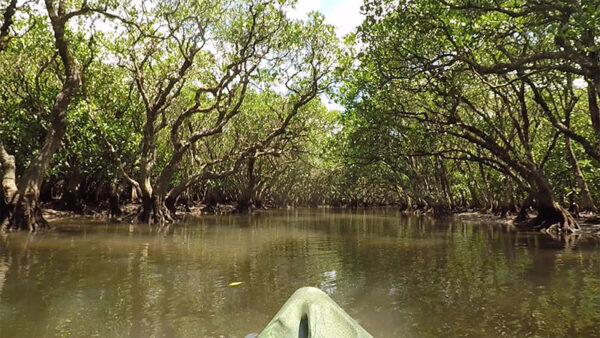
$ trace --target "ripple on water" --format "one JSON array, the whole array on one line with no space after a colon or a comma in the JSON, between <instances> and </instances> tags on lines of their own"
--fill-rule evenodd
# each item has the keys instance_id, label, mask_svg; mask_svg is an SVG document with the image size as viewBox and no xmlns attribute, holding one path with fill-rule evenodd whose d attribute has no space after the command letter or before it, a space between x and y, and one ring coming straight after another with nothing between
<instances>
[{"instance_id":1,"label":"ripple on water","mask_svg":"<svg viewBox=\"0 0 600 338\"><path fill-rule=\"evenodd\" d=\"M394 212L363 211L356 213L331 211L295 210L291 212L268 212L258 216L204 217L173 226L167 234L154 232L146 226L78 223L72 220L59 231L33 237L22 234L13 234L0 238L0 336L241 336L260 331L295 289L307 285L320 287L375 336L495 336L506 335L571 336L598 336L600 316L600 247L597 241L583 240L568 246L537 234L519 234L487 223L443 221L402 216ZM244 283L235 287L228 286L233 281Z\"/></svg>"}]
</instances>

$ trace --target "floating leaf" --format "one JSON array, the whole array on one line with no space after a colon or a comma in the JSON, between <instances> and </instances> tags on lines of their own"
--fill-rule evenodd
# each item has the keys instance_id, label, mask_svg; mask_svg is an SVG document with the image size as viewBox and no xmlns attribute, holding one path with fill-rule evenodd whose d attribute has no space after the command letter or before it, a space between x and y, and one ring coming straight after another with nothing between
<instances>
[{"instance_id":1,"label":"floating leaf","mask_svg":"<svg viewBox=\"0 0 600 338\"><path fill-rule=\"evenodd\" d=\"M238 286L244 283L245 282L232 282L228 284L230 285L229 286L233 287Z\"/></svg>"}]
</instances>

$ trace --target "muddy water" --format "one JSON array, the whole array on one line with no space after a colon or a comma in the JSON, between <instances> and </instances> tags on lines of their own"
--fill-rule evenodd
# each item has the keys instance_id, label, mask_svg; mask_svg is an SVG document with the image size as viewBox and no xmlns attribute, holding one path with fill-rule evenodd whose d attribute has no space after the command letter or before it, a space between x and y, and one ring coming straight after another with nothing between
<instances>
[{"instance_id":1,"label":"muddy water","mask_svg":"<svg viewBox=\"0 0 600 338\"><path fill-rule=\"evenodd\" d=\"M82 336L123 337L173 336L190 337L212 336L241 337L260 331L294 290L303 286L320 287L376 337L491 336L600 336L600 244L592 239L582 239L568 246L539 234L518 234L497 225L401 216L393 211L345 212L310 210L265 212L255 216L204 217L171 227L167 233L157 233L145 226L119 225L77 220L57 224L59 231L34 236L11 234L0 237L0 337ZM232 288L230 282L244 282Z\"/></svg>"}]
</instances>

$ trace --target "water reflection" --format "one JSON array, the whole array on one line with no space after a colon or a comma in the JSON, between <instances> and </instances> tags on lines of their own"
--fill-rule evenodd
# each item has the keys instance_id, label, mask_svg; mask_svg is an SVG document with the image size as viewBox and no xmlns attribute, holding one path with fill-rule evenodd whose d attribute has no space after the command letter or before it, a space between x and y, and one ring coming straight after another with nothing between
<instances>
[{"instance_id":1,"label":"water reflection","mask_svg":"<svg viewBox=\"0 0 600 338\"><path fill-rule=\"evenodd\" d=\"M293 291L302 286L317 286L325 291L375 336L564 336L599 336L600 331L600 245L594 239L568 244L540 235L515 233L500 226L406 217L394 212L332 212L309 210L296 210L287 212L271 212L256 216L204 217L171 227L167 233L156 233L144 226L65 223L60 226L61 231L32 237L22 234L11 234L0 239L0 336L233 336L242 337L261 330ZM229 287L232 281L244 281L240 287Z\"/></svg>"}]
</instances>

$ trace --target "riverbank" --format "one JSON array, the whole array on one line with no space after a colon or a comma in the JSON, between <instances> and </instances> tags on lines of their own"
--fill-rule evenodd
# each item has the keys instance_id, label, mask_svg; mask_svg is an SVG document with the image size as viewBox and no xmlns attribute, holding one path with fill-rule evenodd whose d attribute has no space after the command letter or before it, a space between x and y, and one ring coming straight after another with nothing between
<instances>
[{"instance_id":1,"label":"riverbank","mask_svg":"<svg viewBox=\"0 0 600 338\"><path fill-rule=\"evenodd\" d=\"M484 222L491 222L507 226L516 228L516 215L509 215L505 217L501 217L495 214L476 211L469 211L465 212L458 212L449 217L453 217L464 221L477 223ZM581 228L581 233L600 234L600 219L597 214L589 213L582 213L575 219ZM533 213L531 213L527 216L531 219L537 216Z\"/></svg>"},{"instance_id":2,"label":"riverbank","mask_svg":"<svg viewBox=\"0 0 600 338\"><path fill-rule=\"evenodd\" d=\"M131 203L120 206L123 214L119 216L110 216L106 210L100 210L88 209L86 213L78 213L50 208L43 208L43 214L45 219L51 223L58 222L68 219L77 219L77 218L129 223L135 216L139 208L139 204ZM428 217L444 219L445 218L452 218L471 223L482 223L480 222L492 223L516 229L515 222L516 215L509 215L502 217L494 213L485 212L477 210L461 211L457 211L445 216L435 216L431 213L420 210L405 211L400 211L403 215ZM199 217L209 215L221 215L234 214L238 213L235 205L225 204L219 204L214 206L201 205L192 206L187 210L182 209L177 211L177 215L182 218L191 217ZM582 233L600 234L600 218L598 214L590 213L581 213L576 219L582 229ZM393 206L379 207L347 208L335 208L328 206L322 206L317 209L372 210L384 209L393 210L398 210ZM271 209L256 209L248 213L252 214ZM530 213L528 218L533 218L537 215Z\"/></svg>"}]
</instances>

